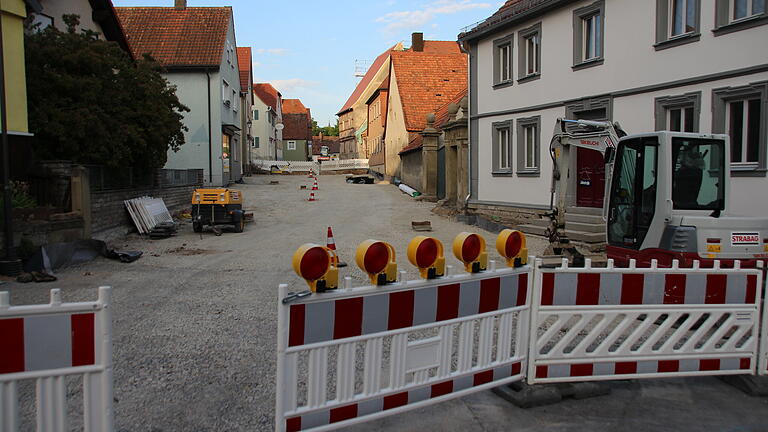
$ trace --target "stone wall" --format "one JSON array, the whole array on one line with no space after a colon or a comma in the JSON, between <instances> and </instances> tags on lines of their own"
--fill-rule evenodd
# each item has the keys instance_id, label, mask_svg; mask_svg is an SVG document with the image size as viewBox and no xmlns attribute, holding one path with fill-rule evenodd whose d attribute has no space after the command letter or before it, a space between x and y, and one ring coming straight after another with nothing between
<instances>
[{"instance_id":1,"label":"stone wall","mask_svg":"<svg viewBox=\"0 0 768 432\"><path fill-rule=\"evenodd\" d=\"M402 165L401 166L401 174L402 176L401 181L412 188L424 193L422 186L422 151L413 151L400 156Z\"/></svg>"},{"instance_id":2,"label":"stone wall","mask_svg":"<svg viewBox=\"0 0 768 432\"><path fill-rule=\"evenodd\" d=\"M196 186L178 186L174 187L137 189L129 190L101 191L91 193L91 218L92 224L91 229L93 238L104 240L133 231L135 227L124 205L124 200L147 196L163 199L166 206L172 214L186 208L191 207L191 197Z\"/></svg>"},{"instance_id":3,"label":"stone wall","mask_svg":"<svg viewBox=\"0 0 768 432\"><path fill-rule=\"evenodd\" d=\"M540 219L547 210L496 205L492 205L475 203L470 201L468 205L466 213L469 215L476 215L481 216L508 227L515 228L520 225L530 224L532 220Z\"/></svg>"}]
</instances>

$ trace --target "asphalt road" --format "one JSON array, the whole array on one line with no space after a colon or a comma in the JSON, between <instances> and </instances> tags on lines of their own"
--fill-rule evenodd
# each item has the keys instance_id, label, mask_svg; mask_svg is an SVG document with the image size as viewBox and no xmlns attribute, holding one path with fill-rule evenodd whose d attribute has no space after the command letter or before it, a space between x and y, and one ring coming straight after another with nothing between
<instances>
[{"instance_id":1,"label":"asphalt road","mask_svg":"<svg viewBox=\"0 0 768 432\"><path fill-rule=\"evenodd\" d=\"M393 243L398 253L399 268L415 279L416 271L405 259L406 245L415 234L410 227L411 220L430 220L435 230L431 233L448 245L460 231L471 230L482 234L492 247L494 235L431 214L432 204L415 201L391 185L353 185L344 183L342 176L321 176L317 202L306 202L308 192L298 188L307 182L306 176L255 176L242 186L248 209L256 215L243 234L226 233L221 236L193 234L190 224L184 224L178 237L153 241L133 236L112 246L145 251L142 259L127 265L102 259L58 272L59 281L49 284L6 284L13 305L46 302L49 288L62 288L64 301L95 300L98 285L113 285L115 389L115 415L117 431L209 431L270 430L274 428L277 286L282 282L301 290L305 284L291 270L291 256L299 245L309 242L325 244L327 227L332 225L339 254L350 266L342 269L341 276L352 276L355 284L364 284L366 279L353 263L354 250L364 239L373 238ZM714 378L679 379L617 382L611 396L571 401L522 411L488 391L351 428L355 430L451 430L580 431L584 430L651 431L768 431L768 398L751 398ZM33 430L33 396L30 382L22 390L22 410L27 420L21 430ZM71 412L78 413L79 381L70 378ZM545 246L541 240L529 239L531 253L540 253ZM82 425L76 418L71 424L73 431ZM490 251L491 259L500 259L494 250ZM449 264L458 265L458 261L449 256ZM269 180L279 180L279 185L269 185Z\"/></svg>"}]
</instances>

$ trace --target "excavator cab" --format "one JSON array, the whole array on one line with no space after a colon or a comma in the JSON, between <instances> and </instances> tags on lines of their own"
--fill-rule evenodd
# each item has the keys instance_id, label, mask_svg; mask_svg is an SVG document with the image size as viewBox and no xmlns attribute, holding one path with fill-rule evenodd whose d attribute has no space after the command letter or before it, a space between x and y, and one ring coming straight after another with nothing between
<instances>
[{"instance_id":1,"label":"excavator cab","mask_svg":"<svg viewBox=\"0 0 768 432\"><path fill-rule=\"evenodd\" d=\"M654 258L662 265L669 265L674 258L686 266L699 259L705 266L715 259L724 260L762 258L765 252L764 240L768 235L768 221L764 218L749 218L729 215L726 207L730 176L728 136L685 133L663 131L650 134L633 135L621 139L617 147L607 205L607 255L621 265L627 265L630 259L637 259L638 265L645 266Z\"/></svg>"}]
</instances>

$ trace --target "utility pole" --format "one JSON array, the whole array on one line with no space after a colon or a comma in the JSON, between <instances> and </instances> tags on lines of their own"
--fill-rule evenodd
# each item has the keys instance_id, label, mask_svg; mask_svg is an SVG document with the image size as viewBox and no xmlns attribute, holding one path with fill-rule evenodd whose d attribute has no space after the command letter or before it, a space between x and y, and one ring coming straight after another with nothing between
<instances>
[{"instance_id":1,"label":"utility pole","mask_svg":"<svg viewBox=\"0 0 768 432\"><path fill-rule=\"evenodd\" d=\"M16 255L16 249L14 245L12 217L12 188L10 180L10 174L7 116L6 92L5 85L4 44L2 21L2 11L0 11L0 134L2 135L3 185L4 245L5 254L5 258L0 261L0 273L9 276L13 276L18 275L21 271L21 262Z\"/></svg>"}]
</instances>

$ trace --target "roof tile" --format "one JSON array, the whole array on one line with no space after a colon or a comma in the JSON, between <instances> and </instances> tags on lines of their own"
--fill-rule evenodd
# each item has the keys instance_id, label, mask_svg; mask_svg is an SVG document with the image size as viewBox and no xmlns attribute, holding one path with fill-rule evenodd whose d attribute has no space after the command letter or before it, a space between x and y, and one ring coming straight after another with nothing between
<instances>
[{"instance_id":1,"label":"roof tile","mask_svg":"<svg viewBox=\"0 0 768 432\"><path fill-rule=\"evenodd\" d=\"M246 92L248 91L248 86L252 81L251 77L252 67L252 56L250 47L236 47L238 63L241 91Z\"/></svg>"},{"instance_id":2,"label":"roof tile","mask_svg":"<svg viewBox=\"0 0 768 432\"><path fill-rule=\"evenodd\" d=\"M117 7L116 11L134 56L140 58L145 54L150 54L156 60L167 67L212 66L220 65L227 33L232 13L231 7L191 7L181 10L170 7Z\"/></svg>"},{"instance_id":3,"label":"roof tile","mask_svg":"<svg viewBox=\"0 0 768 432\"><path fill-rule=\"evenodd\" d=\"M267 83L255 83L253 86L253 90L256 95L263 103L272 108L273 111L277 112L277 102L282 96L271 84Z\"/></svg>"}]
</instances>

